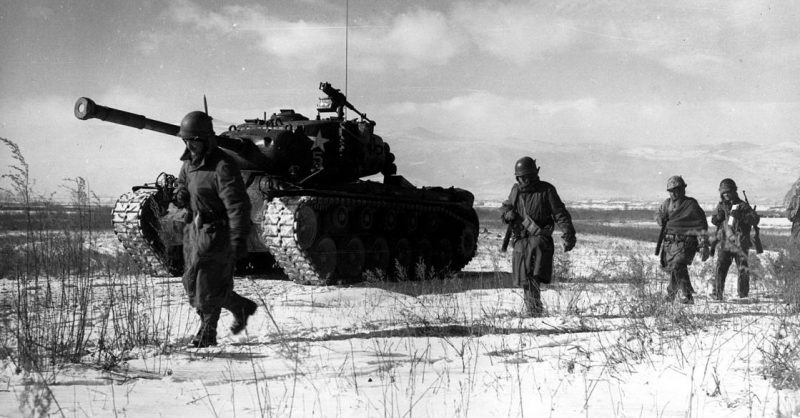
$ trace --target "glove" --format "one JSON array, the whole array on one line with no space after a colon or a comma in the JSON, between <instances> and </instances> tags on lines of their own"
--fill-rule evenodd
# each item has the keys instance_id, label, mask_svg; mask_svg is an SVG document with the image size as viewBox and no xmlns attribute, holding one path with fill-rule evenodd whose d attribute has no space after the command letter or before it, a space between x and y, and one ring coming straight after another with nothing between
<instances>
[{"instance_id":1,"label":"glove","mask_svg":"<svg viewBox=\"0 0 800 418\"><path fill-rule=\"evenodd\" d=\"M707 238L703 238L700 245L701 259L704 262L708 260L710 255L710 246L709 242Z\"/></svg>"},{"instance_id":2,"label":"glove","mask_svg":"<svg viewBox=\"0 0 800 418\"><path fill-rule=\"evenodd\" d=\"M177 208L184 208L189 204L190 196L188 191L185 187L181 187L176 189L173 193L173 202Z\"/></svg>"},{"instance_id":3,"label":"glove","mask_svg":"<svg viewBox=\"0 0 800 418\"><path fill-rule=\"evenodd\" d=\"M576 243L576 239L575 235L567 234L562 235L562 236L564 252L568 252L570 251L575 247Z\"/></svg>"},{"instance_id":4,"label":"glove","mask_svg":"<svg viewBox=\"0 0 800 418\"><path fill-rule=\"evenodd\" d=\"M708 260L710 255L710 251L708 246L705 246L701 248L701 261L705 262L706 261Z\"/></svg>"},{"instance_id":5,"label":"glove","mask_svg":"<svg viewBox=\"0 0 800 418\"><path fill-rule=\"evenodd\" d=\"M519 217L515 210L509 210L503 214L503 221L508 224L515 222L518 218Z\"/></svg>"},{"instance_id":6,"label":"glove","mask_svg":"<svg viewBox=\"0 0 800 418\"><path fill-rule=\"evenodd\" d=\"M237 242L239 241L233 243L232 247L233 251L236 261L239 261L246 258L249 254L248 248L246 242Z\"/></svg>"}]
</instances>

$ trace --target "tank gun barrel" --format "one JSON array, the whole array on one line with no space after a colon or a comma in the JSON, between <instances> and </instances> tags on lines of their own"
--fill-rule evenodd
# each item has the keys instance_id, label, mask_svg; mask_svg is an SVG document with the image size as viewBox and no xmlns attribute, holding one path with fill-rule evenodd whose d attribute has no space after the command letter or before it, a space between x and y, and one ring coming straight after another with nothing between
<instances>
[{"instance_id":1,"label":"tank gun barrel","mask_svg":"<svg viewBox=\"0 0 800 418\"><path fill-rule=\"evenodd\" d=\"M176 137L180 129L179 126L147 118L143 116L113 108L99 105L89 98L81 97L75 102L74 113L77 118L81 120L86 120L94 118L139 129L146 129L162 133Z\"/></svg>"},{"instance_id":2,"label":"tank gun barrel","mask_svg":"<svg viewBox=\"0 0 800 418\"><path fill-rule=\"evenodd\" d=\"M109 122L139 129L145 129L173 136L177 136L180 130L180 126L151 119L144 116L117 109L96 104L91 98L81 97L75 102L74 113L77 118L81 120L86 120L94 118ZM217 144L221 147L236 152L242 152L252 147L242 141L232 138L216 135Z\"/></svg>"}]
</instances>

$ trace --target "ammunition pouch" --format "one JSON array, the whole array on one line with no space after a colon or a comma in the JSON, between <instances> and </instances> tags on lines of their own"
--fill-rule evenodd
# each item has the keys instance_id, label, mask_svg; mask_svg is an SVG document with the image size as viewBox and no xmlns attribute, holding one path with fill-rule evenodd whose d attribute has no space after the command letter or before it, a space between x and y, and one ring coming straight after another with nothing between
<instances>
[{"instance_id":1,"label":"ammunition pouch","mask_svg":"<svg viewBox=\"0 0 800 418\"><path fill-rule=\"evenodd\" d=\"M527 216L522 223L524 230L528 232L528 234L532 236L541 235L552 236L553 232L553 227L545 228L541 228L534 220Z\"/></svg>"},{"instance_id":2,"label":"ammunition pouch","mask_svg":"<svg viewBox=\"0 0 800 418\"><path fill-rule=\"evenodd\" d=\"M554 230L553 225L543 228L539 227L539 225L529 217L526 217L522 223L517 224L513 231L515 239L521 239L533 236L545 236L552 237Z\"/></svg>"}]
</instances>

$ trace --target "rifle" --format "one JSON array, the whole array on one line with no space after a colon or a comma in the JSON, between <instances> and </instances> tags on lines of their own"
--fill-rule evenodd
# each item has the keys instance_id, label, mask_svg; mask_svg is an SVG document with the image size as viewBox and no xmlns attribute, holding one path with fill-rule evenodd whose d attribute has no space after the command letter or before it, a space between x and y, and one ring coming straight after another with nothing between
<instances>
[{"instance_id":1,"label":"rifle","mask_svg":"<svg viewBox=\"0 0 800 418\"><path fill-rule=\"evenodd\" d=\"M667 221L665 219L662 224L658 239L656 244L655 255L658 256L660 255L662 245L664 240L666 236L667 225Z\"/></svg>"},{"instance_id":2,"label":"rifle","mask_svg":"<svg viewBox=\"0 0 800 418\"><path fill-rule=\"evenodd\" d=\"M763 247L762 243L760 239L760 229L757 225L753 225L754 234L754 238L753 240L757 255L763 253ZM745 199L745 201L749 206L749 202L746 193L746 191L742 190ZM753 211L756 212L756 207L753 205Z\"/></svg>"},{"instance_id":3,"label":"rifle","mask_svg":"<svg viewBox=\"0 0 800 418\"><path fill-rule=\"evenodd\" d=\"M512 229L513 225L514 224L510 223L507 228L500 250L502 252L506 252L512 235Z\"/></svg>"},{"instance_id":4,"label":"rifle","mask_svg":"<svg viewBox=\"0 0 800 418\"><path fill-rule=\"evenodd\" d=\"M713 258L715 255L716 248L719 243L720 237L719 239L720 232L722 229L718 226L715 231L714 238L710 245L709 255Z\"/></svg>"}]
</instances>

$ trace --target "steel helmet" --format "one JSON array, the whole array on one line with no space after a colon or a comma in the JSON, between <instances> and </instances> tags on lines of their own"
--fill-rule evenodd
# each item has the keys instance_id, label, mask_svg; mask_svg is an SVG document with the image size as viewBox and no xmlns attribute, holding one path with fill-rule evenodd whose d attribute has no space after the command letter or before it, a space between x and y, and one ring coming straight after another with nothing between
<instances>
[{"instance_id":1,"label":"steel helmet","mask_svg":"<svg viewBox=\"0 0 800 418\"><path fill-rule=\"evenodd\" d=\"M536 161L530 157L525 156L516 161L515 168L515 176L518 177L529 175L535 175L539 173L539 169L536 165Z\"/></svg>"},{"instance_id":2,"label":"steel helmet","mask_svg":"<svg viewBox=\"0 0 800 418\"><path fill-rule=\"evenodd\" d=\"M687 185L681 176L677 175L670 177L667 182L667 191L669 191L675 188L684 187L684 189Z\"/></svg>"},{"instance_id":3,"label":"steel helmet","mask_svg":"<svg viewBox=\"0 0 800 418\"><path fill-rule=\"evenodd\" d=\"M731 192L736 192L737 190L737 186L733 179L728 178L724 178L720 183L719 187L719 191L720 193Z\"/></svg>"},{"instance_id":4,"label":"steel helmet","mask_svg":"<svg viewBox=\"0 0 800 418\"><path fill-rule=\"evenodd\" d=\"M195 137L206 138L213 137L215 134L213 130L211 117L205 113L200 111L194 111L189 113L182 119L178 136L182 138L188 138Z\"/></svg>"}]
</instances>

